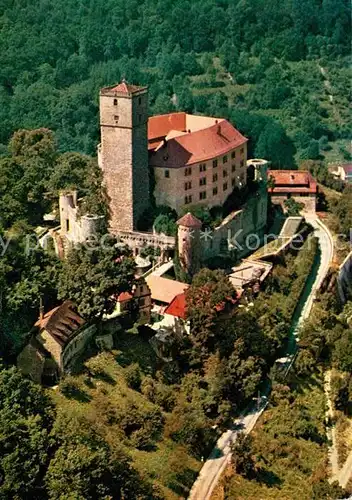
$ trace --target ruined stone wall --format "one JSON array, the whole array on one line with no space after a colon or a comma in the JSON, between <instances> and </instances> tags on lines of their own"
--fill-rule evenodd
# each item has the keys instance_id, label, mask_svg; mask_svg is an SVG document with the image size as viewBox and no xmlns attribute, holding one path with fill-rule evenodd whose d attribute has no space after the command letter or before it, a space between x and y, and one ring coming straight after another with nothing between
<instances>
[{"instance_id":1,"label":"ruined stone wall","mask_svg":"<svg viewBox=\"0 0 352 500\"><path fill-rule=\"evenodd\" d=\"M104 216L90 215L79 216L77 201L77 193L74 191L66 194L61 194L59 200L60 222L60 235L64 237L72 244L83 243L100 232L104 222Z\"/></svg>"}]
</instances>

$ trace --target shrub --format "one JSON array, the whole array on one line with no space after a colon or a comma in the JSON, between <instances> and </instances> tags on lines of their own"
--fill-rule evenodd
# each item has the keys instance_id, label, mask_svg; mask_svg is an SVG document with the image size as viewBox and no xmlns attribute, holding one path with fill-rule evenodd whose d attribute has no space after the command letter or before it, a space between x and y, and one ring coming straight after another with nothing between
<instances>
[{"instance_id":1,"label":"shrub","mask_svg":"<svg viewBox=\"0 0 352 500\"><path fill-rule=\"evenodd\" d=\"M124 369L124 377L129 387L135 390L140 390L141 384L141 375L140 368L138 364L139 363L133 363Z\"/></svg>"}]
</instances>

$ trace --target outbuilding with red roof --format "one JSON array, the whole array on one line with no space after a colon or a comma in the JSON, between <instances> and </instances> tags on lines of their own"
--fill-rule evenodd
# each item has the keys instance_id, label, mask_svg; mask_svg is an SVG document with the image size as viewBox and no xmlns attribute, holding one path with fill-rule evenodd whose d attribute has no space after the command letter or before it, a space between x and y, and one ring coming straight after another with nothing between
<instances>
[{"instance_id":1,"label":"outbuilding with red roof","mask_svg":"<svg viewBox=\"0 0 352 500\"><path fill-rule=\"evenodd\" d=\"M293 170L268 170L268 192L271 198L272 203L281 205L285 211L285 201L290 198L303 205L302 212L309 213L314 213L316 208L316 198L318 191L317 183L309 171Z\"/></svg>"}]
</instances>

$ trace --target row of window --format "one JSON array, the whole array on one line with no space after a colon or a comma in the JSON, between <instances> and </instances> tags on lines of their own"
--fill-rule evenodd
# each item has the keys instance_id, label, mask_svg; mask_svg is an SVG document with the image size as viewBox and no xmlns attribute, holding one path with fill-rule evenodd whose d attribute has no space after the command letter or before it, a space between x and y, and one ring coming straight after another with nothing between
<instances>
[{"instance_id":1,"label":"row of window","mask_svg":"<svg viewBox=\"0 0 352 500\"><path fill-rule=\"evenodd\" d=\"M184 202L187 206L187 204L191 204L193 200L193 196L191 195L186 195L184 199ZM207 197L207 191L203 191L199 193L199 200L205 200ZM216 196L218 193L218 188L219 187L215 186L212 191L213 196ZM228 189L228 184L226 181L223 185L223 192L226 192ZM232 178L232 186L233 188L236 184L236 180ZM241 181L245 180L241 177Z\"/></svg>"},{"instance_id":2,"label":"row of window","mask_svg":"<svg viewBox=\"0 0 352 500\"><path fill-rule=\"evenodd\" d=\"M192 175L192 168L190 167L186 167L185 170L185 176L189 176ZM199 164L200 172L205 172L206 170L206 164ZM165 170L165 178L169 178L170 176L170 172L169 170ZM234 164L232 164L231 171L234 172L236 171L236 165ZM223 176L226 177L228 174L227 170L224 170L223 172ZM240 164L240 168L244 166L244 160L241 160ZM217 176L218 175L214 173L213 178L214 180L214 176ZM213 160L216 161L218 160Z\"/></svg>"},{"instance_id":3,"label":"row of window","mask_svg":"<svg viewBox=\"0 0 352 500\"><path fill-rule=\"evenodd\" d=\"M205 172L207 168L207 167L206 163L203 163L199 164L199 171L201 172ZM185 170L185 176L188 176L192 174L192 168L188 166ZM218 165L218 160L216 159L212 161L213 167L215 169ZM228 157L226 154L222 159L223 164L227 163L228 161ZM231 157L233 160L236 156L236 151L231 152ZM240 164L242 168L244 165L244 160L241 160ZM240 154L242 155L244 151L243 147L240 150ZM231 166L234 170L235 166L235 165Z\"/></svg>"},{"instance_id":4,"label":"row of window","mask_svg":"<svg viewBox=\"0 0 352 500\"><path fill-rule=\"evenodd\" d=\"M207 178L205 177L203 177L199 179L199 186L205 186L207 183ZM184 187L186 191L192 189L192 183L191 181L187 181L186 183L185 181ZM214 183L218 181L218 174L213 174L213 181ZM239 176L242 183L244 180L244 173L240 173L242 174ZM224 171L223 174L223 176L225 179L228 175L227 171ZM232 180L232 185L236 184L235 183L235 179Z\"/></svg>"}]
</instances>

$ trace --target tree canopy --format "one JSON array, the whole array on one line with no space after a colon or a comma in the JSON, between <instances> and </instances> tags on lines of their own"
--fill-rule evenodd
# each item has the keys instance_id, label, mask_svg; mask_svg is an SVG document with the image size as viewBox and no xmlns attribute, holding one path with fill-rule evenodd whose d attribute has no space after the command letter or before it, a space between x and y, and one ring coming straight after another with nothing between
<instances>
[{"instance_id":1,"label":"tree canopy","mask_svg":"<svg viewBox=\"0 0 352 500\"><path fill-rule=\"evenodd\" d=\"M103 314L109 311L112 295L131 290L134 280L135 263L129 250L118 248L115 239L106 234L99 240L77 246L70 250L64 262L61 276L58 285L58 294L60 299L71 299L77 306L81 315L88 319L101 318Z\"/></svg>"}]
</instances>

